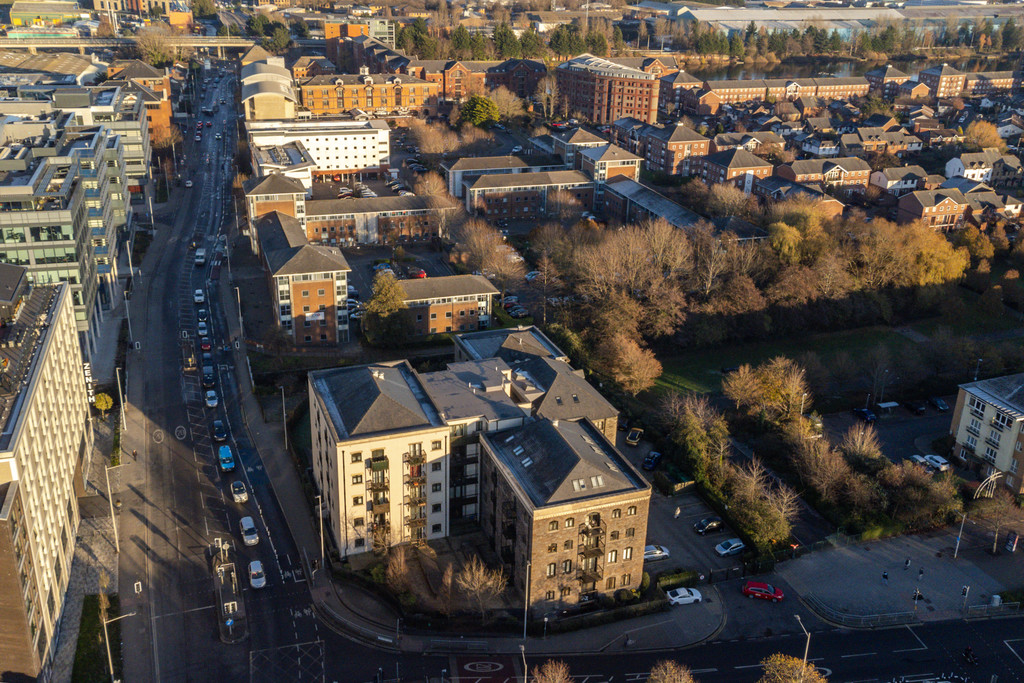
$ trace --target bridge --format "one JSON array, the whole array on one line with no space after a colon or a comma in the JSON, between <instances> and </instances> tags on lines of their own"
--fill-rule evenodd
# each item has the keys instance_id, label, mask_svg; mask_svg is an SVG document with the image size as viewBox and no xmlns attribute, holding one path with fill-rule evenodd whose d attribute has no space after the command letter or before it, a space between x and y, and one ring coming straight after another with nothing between
<instances>
[{"instance_id":1,"label":"bridge","mask_svg":"<svg viewBox=\"0 0 1024 683\"><path fill-rule=\"evenodd\" d=\"M133 47L138 39L132 35L126 37L94 38L0 38L0 49L25 49L34 54L39 49L76 50L82 54L91 49L104 49ZM167 44L176 48L189 47L216 50L218 58L223 58L225 49L244 51L255 45L255 41L249 38L234 36L213 36L167 35L165 39Z\"/></svg>"}]
</instances>

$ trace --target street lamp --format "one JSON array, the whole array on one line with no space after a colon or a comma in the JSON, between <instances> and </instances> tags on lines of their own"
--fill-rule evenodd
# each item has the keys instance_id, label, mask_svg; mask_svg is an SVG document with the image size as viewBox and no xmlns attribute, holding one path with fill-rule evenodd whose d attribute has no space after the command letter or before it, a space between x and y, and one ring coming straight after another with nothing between
<instances>
[{"instance_id":1,"label":"street lamp","mask_svg":"<svg viewBox=\"0 0 1024 683\"><path fill-rule=\"evenodd\" d=\"M113 493L110 486L109 473L110 466L105 466L105 475L107 487L107 494L111 517L115 543L115 552L119 555L119 540L117 524L114 512Z\"/></svg>"},{"instance_id":2,"label":"street lamp","mask_svg":"<svg viewBox=\"0 0 1024 683\"><path fill-rule=\"evenodd\" d=\"M528 671L525 656L525 644L520 644L520 648L522 657L523 669L523 683L528 683Z\"/></svg>"},{"instance_id":3,"label":"street lamp","mask_svg":"<svg viewBox=\"0 0 1024 683\"><path fill-rule=\"evenodd\" d=\"M122 431L126 433L127 432L126 417L126 411L127 407L125 403L120 375L121 368L116 366L115 370L119 396L121 417L122 421Z\"/></svg>"},{"instance_id":4,"label":"street lamp","mask_svg":"<svg viewBox=\"0 0 1024 683\"><path fill-rule=\"evenodd\" d=\"M115 680L108 634L107 629L107 624L117 621L124 618L137 615L134 611L133 612L107 620L103 620L104 640L106 647L109 668L112 681Z\"/></svg>"},{"instance_id":5,"label":"street lamp","mask_svg":"<svg viewBox=\"0 0 1024 683\"><path fill-rule=\"evenodd\" d=\"M128 325L129 337L129 342L130 346L134 346L134 341L133 336L130 315L130 310L129 299L127 289L123 293L125 303L126 317Z\"/></svg>"},{"instance_id":6,"label":"street lamp","mask_svg":"<svg viewBox=\"0 0 1024 683\"><path fill-rule=\"evenodd\" d=\"M284 438L284 444L286 453L288 449L288 442L287 425L286 414L285 399L284 386L280 384L282 403L282 418Z\"/></svg>"},{"instance_id":7,"label":"street lamp","mask_svg":"<svg viewBox=\"0 0 1024 683\"><path fill-rule=\"evenodd\" d=\"M980 371L980 365L981 365L983 361L982 357L977 359L976 367L973 379L973 381L977 381Z\"/></svg>"},{"instance_id":8,"label":"street lamp","mask_svg":"<svg viewBox=\"0 0 1024 683\"><path fill-rule=\"evenodd\" d=\"M803 681L806 668L810 641L810 634L803 625L801 617L798 615L794 615L800 626L806 636L805 648L803 658L803 664L801 669L800 678L801 683Z\"/></svg>"},{"instance_id":9,"label":"street lamp","mask_svg":"<svg viewBox=\"0 0 1024 683\"><path fill-rule=\"evenodd\" d=\"M526 571L526 581L525 586L523 626L523 640L525 641L527 637L527 626L528 612L530 588L530 576L532 563L527 560Z\"/></svg>"},{"instance_id":10,"label":"street lamp","mask_svg":"<svg viewBox=\"0 0 1024 683\"><path fill-rule=\"evenodd\" d=\"M240 303L240 298L239 287L235 287L237 307L239 326L239 341L244 343L244 328L243 324L242 311Z\"/></svg>"}]
</instances>

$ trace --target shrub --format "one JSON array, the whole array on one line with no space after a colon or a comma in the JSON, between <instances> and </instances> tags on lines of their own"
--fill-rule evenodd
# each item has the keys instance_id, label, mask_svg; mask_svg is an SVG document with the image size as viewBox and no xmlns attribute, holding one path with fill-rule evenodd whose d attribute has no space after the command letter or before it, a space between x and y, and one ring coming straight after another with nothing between
<instances>
[{"instance_id":1,"label":"shrub","mask_svg":"<svg viewBox=\"0 0 1024 683\"><path fill-rule=\"evenodd\" d=\"M666 590L682 586L691 587L697 584L698 574L695 570L683 570L672 573L663 574L657 578L657 585L661 590Z\"/></svg>"},{"instance_id":2,"label":"shrub","mask_svg":"<svg viewBox=\"0 0 1024 683\"><path fill-rule=\"evenodd\" d=\"M386 569L383 563L379 563L370 568L370 575L373 582L379 584L384 584L386 580Z\"/></svg>"},{"instance_id":3,"label":"shrub","mask_svg":"<svg viewBox=\"0 0 1024 683\"><path fill-rule=\"evenodd\" d=\"M651 580L650 574L648 572L644 572L642 578L640 586L638 590L640 594L644 594L650 586Z\"/></svg>"},{"instance_id":4,"label":"shrub","mask_svg":"<svg viewBox=\"0 0 1024 683\"><path fill-rule=\"evenodd\" d=\"M398 595L398 599L401 605L407 608L413 606L417 601L417 596L409 591L403 591Z\"/></svg>"}]
</instances>

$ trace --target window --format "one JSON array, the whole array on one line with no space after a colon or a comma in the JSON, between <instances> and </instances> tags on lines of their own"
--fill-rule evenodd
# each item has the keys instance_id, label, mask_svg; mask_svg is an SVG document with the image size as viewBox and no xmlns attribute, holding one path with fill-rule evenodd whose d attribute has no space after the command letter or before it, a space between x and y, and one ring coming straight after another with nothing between
<instances>
[{"instance_id":1,"label":"window","mask_svg":"<svg viewBox=\"0 0 1024 683\"><path fill-rule=\"evenodd\" d=\"M364 499L363 496L357 496L353 497L353 505L356 506L362 505L364 503Z\"/></svg>"},{"instance_id":2,"label":"window","mask_svg":"<svg viewBox=\"0 0 1024 683\"><path fill-rule=\"evenodd\" d=\"M608 553L607 560L608 564L614 563L618 561L618 554L617 550L612 550Z\"/></svg>"},{"instance_id":3,"label":"window","mask_svg":"<svg viewBox=\"0 0 1024 683\"><path fill-rule=\"evenodd\" d=\"M562 563L562 570L563 574L568 574L572 572L572 560L564 560Z\"/></svg>"},{"instance_id":4,"label":"window","mask_svg":"<svg viewBox=\"0 0 1024 683\"><path fill-rule=\"evenodd\" d=\"M612 576L607 579L606 584L606 589L611 590L616 588L616 577Z\"/></svg>"},{"instance_id":5,"label":"window","mask_svg":"<svg viewBox=\"0 0 1024 683\"><path fill-rule=\"evenodd\" d=\"M630 528L626 529L625 536L627 538L631 538L635 536L635 528Z\"/></svg>"},{"instance_id":6,"label":"window","mask_svg":"<svg viewBox=\"0 0 1024 683\"><path fill-rule=\"evenodd\" d=\"M574 518L567 518L564 523L565 528L570 528L574 527Z\"/></svg>"},{"instance_id":7,"label":"window","mask_svg":"<svg viewBox=\"0 0 1024 683\"><path fill-rule=\"evenodd\" d=\"M442 464L439 462L435 462L431 464L431 471L437 472L442 470Z\"/></svg>"},{"instance_id":8,"label":"window","mask_svg":"<svg viewBox=\"0 0 1024 683\"><path fill-rule=\"evenodd\" d=\"M613 509L612 514L612 518L615 519L621 518L621 509Z\"/></svg>"},{"instance_id":9,"label":"window","mask_svg":"<svg viewBox=\"0 0 1024 683\"><path fill-rule=\"evenodd\" d=\"M551 521L549 524L549 531L556 531L559 529L559 525L557 521Z\"/></svg>"},{"instance_id":10,"label":"window","mask_svg":"<svg viewBox=\"0 0 1024 683\"><path fill-rule=\"evenodd\" d=\"M627 510L627 516L632 516L636 515L637 511L637 510L636 506L630 506Z\"/></svg>"},{"instance_id":11,"label":"window","mask_svg":"<svg viewBox=\"0 0 1024 683\"><path fill-rule=\"evenodd\" d=\"M441 492L443 486L439 483L433 483L432 486L431 490L434 494L435 493Z\"/></svg>"},{"instance_id":12,"label":"window","mask_svg":"<svg viewBox=\"0 0 1024 683\"><path fill-rule=\"evenodd\" d=\"M558 548L558 544L556 543L552 543L548 545L547 553L552 553L557 552Z\"/></svg>"},{"instance_id":13,"label":"window","mask_svg":"<svg viewBox=\"0 0 1024 683\"><path fill-rule=\"evenodd\" d=\"M364 524L364 518L360 517L354 518L353 525L355 527L362 527Z\"/></svg>"},{"instance_id":14,"label":"window","mask_svg":"<svg viewBox=\"0 0 1024 683\"><path fill-rule=\"evenodd\" d=\"M571 589L567 587L563 587L562 589L561 587L560 595L562 599L565 599L571 596Z\"/></svg>"},{"instance_id":15,"label":"window","mask_svg":"<svg viewBox=\"0 0 1024 683\"><path fill-rule=\"evenodd\" d=\"M363 538L356 538L354 542L354 546L357 547L364 547L365 545L365 539Z\"/></svg>"},{"instance_id":16,"label":"window","mask_svg":"<svg viewBox=\"0 0 1024 683\"><path fill-rule=\"evenodd\" d=\"M623 559L624 561L633 559L632 558L633 547L628 547L623 550Z\"/></svg>"},{"instance_id":17,"label":"window","mask_svg":"<svg viewBox=\"0 0 1024 683\"><path fill-rule=\"evenodd\" d=\"M442 441L438 440L434 441L432 441L431 449L434 450L441 450L442 446Z\"/></svg>"},{"instance_id":18,"label":"window","mask_svg":"<svg viewBox=\"0 0 1024 683\"><path fill-rule=\"evenodd\" d=\"M555 599L555 592L552 590L548 590L545 595L545 599L550 601Z\"/></svg>"},{"instance_id":19,"label":"window","mask_svg":"<svg viewBox=\"0 0 1024 683\"><path fill-rule=\"evenodd\" d=\"M441 513L442 511L442 504L436 503L432 505L432 513Z\"/></svg>"},{"instance_id":20,"label":"window","mask_svg":"<svg viewBox=\"0 0 1024 683\"><path fill-rule=\"evenodd\" d=\"M555 576L556 570L556 563L550 563L547 565L547 569L546 573L549 578Z\"/></svg>"},{"instance_id":21,"label":"window","mask_svg":"<svg viewBox=\"0 0 1024 683\"><path fill-rule=\"evenodd\" d=\"M440 524L433 524L432 527L432 533L441 533L442 529L442 525Z\"/></svg>"},{"instance_id":22,"label":"window","mask_svg":"<svg viewBox=\"0 0 1024 683\"><path fill-rule=\"evenodd\" d=\"M355 485L362 484L363 480L363 479L362 475L353 475L352 478L352 484Z\"/></svg>"},{"instance_id":23,"label":"window","mask_svg":"<svg viewBox=\"0 0 1024 683\"><path fill-rule=\"evenodd\" d=\"M362 461L362 458L361 453L356 452L358 453L352 453L351 456L351 462L353 463L357 463Z\"/></svg>"},{"instance_id":24,"label":"window","mask_svg":"<svg viewBox=\"0 0 1024 683\"><path fill-rule=\"evenodd\" d=\"M623 574L621 580L621 584L622 586L626 586L630 585L631 581L631 574Z\"/></svg>"},{"instance_id":25,"label":"window","mask_svg":"<svg viewBox=\"0 0 1024 683\"><path fill-rule=\"evenodd\" d=\"M617 530L610 532L610 540L618 540L621 533Z\"/></svg>"},{"instance_id":26,"label":"window","mask_svg":"<svg viewBox=\"0 0 1024 683\"><path fill-rule=\"evenodd\" d=\"M572 550L573 546L573 541L571 540L566 540L563 545L564 549L567 550Z\"/></svg>"}]
</instances>

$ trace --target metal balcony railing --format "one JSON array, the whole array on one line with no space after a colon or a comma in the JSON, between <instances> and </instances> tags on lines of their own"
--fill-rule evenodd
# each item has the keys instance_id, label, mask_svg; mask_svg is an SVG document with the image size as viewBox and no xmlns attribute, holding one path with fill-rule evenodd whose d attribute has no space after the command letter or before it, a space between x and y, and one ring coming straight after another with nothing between
<instances>
[{"instance_id":1,"label":"metal balcony railing","mask_svg":"<svg viewBox=\"0 0 1024 683\"><path fill-rule=\"evenodd\" d=\"M604 545L599 540L589 544L580 544L578 547L579 555L583 557L596 557L604 554Z\"/></svg>"},{"instance_id":2,"label":"metal balcony railing","mask_svg":"<svg viewBox=\"0 0 1024 683\"><path fill-rule=\"evenodd\" d=\"M587 568L581 567L576 569L576 578L585 583L598 581L603 577L599 569L600 568Z\"/></svg>"},{"instance_id":3,"label":"metal balcony railing","mask_svg":"<svg viewBox=\"0 0 1024 683\"><path fill-rule=\"evenodd\" d=\"M579 528L579 534L585 536L599 536L604 534L606 530L606 526L604 522L600 520L595 521L589 521L583 524Z\"/></svg>"},{"instance_id":4,"label":"metal balcony railing","mask_svg":"<svg viewBox=\"0 0 1024 683\"><path fill-rule=\"evenodd\" d=\"M417 528L425 526L427 522L426 516L411 516L405 518L406 525L412 528Z\"/></svg>"},{"instance_id":5,"label":"metal balcony railing","mask_svg":"<svg viewBox=\"0 0 1024 683\"><path fill-rule=\"evenodd\" d=\"M389 487L389 480L386 476L381 478L370 478L367 483L367 488L372 491L376 491L387 490Z\"/></svg>"},{"instance_id":6,"label":"metal balcony railing","mask_svg":"<svg viewBox=\"0 0 1024 683\"><path fill-rule=\"evenodd\" d=\"M410 465L420 465L424 463L426 458L425 454L421 452L422 453L405 453L403 457L403 461Z\"/></svg>"}]
</instances>

